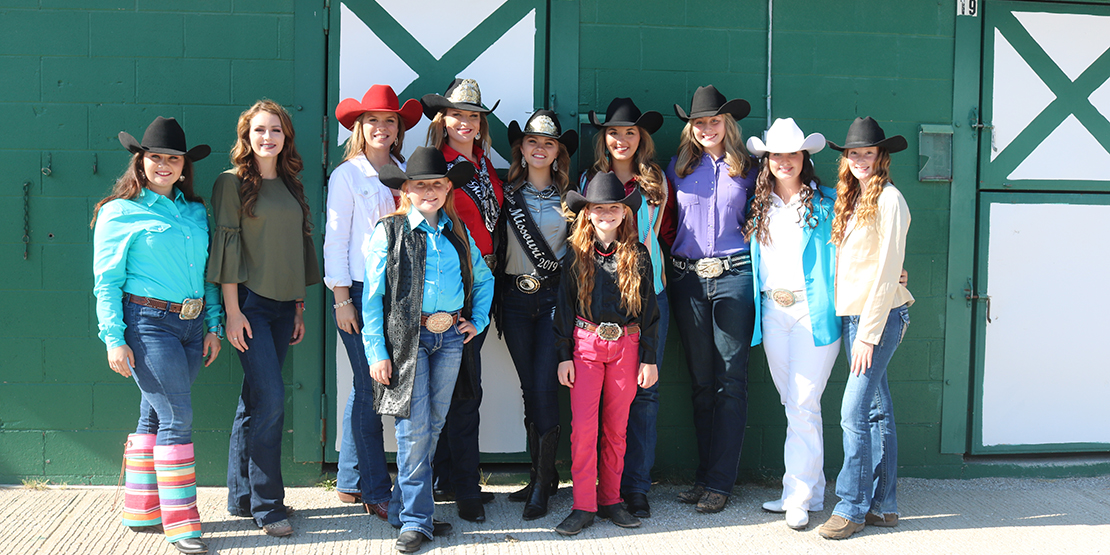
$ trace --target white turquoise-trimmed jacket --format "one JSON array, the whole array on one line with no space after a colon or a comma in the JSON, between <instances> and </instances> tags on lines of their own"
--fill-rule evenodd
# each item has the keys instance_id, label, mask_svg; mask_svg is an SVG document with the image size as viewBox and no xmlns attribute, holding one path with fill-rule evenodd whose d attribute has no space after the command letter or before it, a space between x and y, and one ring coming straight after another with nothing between
<instances>
[{"instance_id":1,"label":"white turquoise-trimmed jacket","mask_svg":"<svg viewBox=\"0 0 1110 555\"><path fill-rule=\"evenodd\" d=\"M802 257L802 266L805 273L806 297L810 314L815 346L829 345L839 339L842 333L842 319L835 313L835 293L836 248L830 242L836 190L823 186L818 186L821 195L815 195L813 201L813 213L808 216L803 232L804 247ZM761 316L761 298L762 284L759 280L760 249L758 240L751 240L751 254L755 285L755 324L753 333L752 346L762 343ZM815 218L817 227L812 227Z\"/></svg>"}]
</instances>

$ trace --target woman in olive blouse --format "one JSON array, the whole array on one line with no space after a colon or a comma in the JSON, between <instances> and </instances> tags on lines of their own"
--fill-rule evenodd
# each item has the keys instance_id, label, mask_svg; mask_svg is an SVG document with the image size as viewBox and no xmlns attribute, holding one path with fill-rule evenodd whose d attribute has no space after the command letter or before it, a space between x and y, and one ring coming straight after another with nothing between
<instances>
[{"instance_id":1,"label":"woman in olive blouse","mask_svg":"<svg viewBox=\"0 0 1110 555\"><path fill-rule=\"evenodd\" d=\"M305 332L303 317L305 287L320 282L319 268L310 235L311 219L299 174L303 164L294 144L294 132L288 112L270 100L259 101L239 116L236 143L230 152L234 168L220 175L214 184L212 202L216 228L212 241L207 281L220 283L227 312L227 335L232 346L238 350L245 375L230 439L228 470L228 511L235 516L249 516L272 537L292 534L286 511L280 464L285 395L281 369L289 346L301 342Z\"/></svg>"}]
</instances>

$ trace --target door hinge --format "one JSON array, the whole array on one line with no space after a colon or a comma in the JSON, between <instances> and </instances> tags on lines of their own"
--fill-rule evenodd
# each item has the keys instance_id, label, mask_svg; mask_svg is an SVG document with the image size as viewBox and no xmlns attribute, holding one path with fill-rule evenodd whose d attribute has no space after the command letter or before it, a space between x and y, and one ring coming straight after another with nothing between
<instances>
[{"instance_id":1,"label":"door hinge","mask_svg":"<svg viewBox=\"0 0 1110 555\"><path fill-rule=\"evenodd\" d=\"M325 35L328 35L330 31L330 0L324 0L323 13L323 30Z\"/></svg>"}]
</instances>

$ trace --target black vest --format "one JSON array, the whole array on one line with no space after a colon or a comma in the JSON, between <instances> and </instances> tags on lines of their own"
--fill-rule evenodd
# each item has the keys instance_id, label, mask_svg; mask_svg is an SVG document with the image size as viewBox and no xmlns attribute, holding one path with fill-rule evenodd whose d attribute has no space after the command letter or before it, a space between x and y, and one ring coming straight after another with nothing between
<instances>
[{"instance_id":1,"label":"black vest","mask_svg":"<svg viewBox=\"0 0 1110 555\"><path fill-rule=\"evenodd\" d=\"M388 250L383 301L386 347L393 365L393 375L388 386L374 382L374 408L379 414L404 418L409 418L412 390L418 354L427 242L426 232L411 229L407 215L391 215L379 220L386 232ZM471 319L473 279L471 262L467 255L467 248L452 230L443 234L458 252L464 288L463 318ZM474 352L468 345L464 346L463 358L455 393L456 397L464 395L476 396L479 378L474 370Z\"/></svg>"}]
</instances>

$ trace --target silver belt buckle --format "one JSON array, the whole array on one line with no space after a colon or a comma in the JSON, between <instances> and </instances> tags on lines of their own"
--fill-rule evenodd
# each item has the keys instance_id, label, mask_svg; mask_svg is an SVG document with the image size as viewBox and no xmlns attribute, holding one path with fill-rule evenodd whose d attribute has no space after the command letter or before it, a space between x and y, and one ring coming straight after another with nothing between
<instances>
[{"instance_id":1,"label":"silver belt buckle","mask_svg":"<svg viewBox=\"0 0 1110 555\"><path fill-rule=\"evenodd\" d=\"M497 258L493 253L488 255L484 255L483 259L487 265L491 272L496 270Z\"/></svg>"},{"instance_id":2,"label":"silver belt buckle","mask_svg":"<svg viewBox=\"0 0 1110 555\"><path fill-rule=\"evenodd\" d=\"M539 290L541 283L538 278L532 275L518 275L516 278L516 286L522 293L529 294L533 294Z\"/></svg>"},{"instance_id":3,"label":"silver belt buckle","mask_svg":"<svg viewBox=\"0 0 1110 555\"><path fill-rule=\"evenodd\" d=\"M185 299L182 303L180 318L184 320L193 320L200 316L204 308L204 299Z\"/></svg>"},{"instance_id":4,"label":"silver belt buckle","mask_svg":"<svg viewBox=\"0 0 1110 555\"><path fill-rule=\"evenodd\" d=\"M454 323L454 317L451 313L443 312L438 312L428 316L425 321L425 328L434 333L445 333Z\"/></svg>"},{"instance_id":5,"label":"silver belt buckle","mask_svg":"<svg viewBox=\"0 0 1110 555\"><path fill-rule=\"evenodd\" d=\"M792 306L798 301L792 290L778 288L770 291L770 296L773 301L781 307L786 308Z\"/></svg>"},{"instance_id":6,"label":"silver belt buckle","mask_svg":"<svg viewBox=\"0 0 1110 555\"><path fill-rule=\"evenodd\" d=\"M623 330L621 326L614 323L606 322L598 325L596 329L596 333L600 339L608 341L617 341L623 334Z\"/></svg>"},{"instance_id":7,"label":"silver belt buckle","mask_svg":"<svg viewBox=\"0 0 1110 555\"><path fill-rule=\"evenodd\" d=\"M724 270L724 263L718 258L706 258L697 260L695 267L695 272L699 277L706 278L715 278L722 274Z\"/></svg>"}]
</instances>

